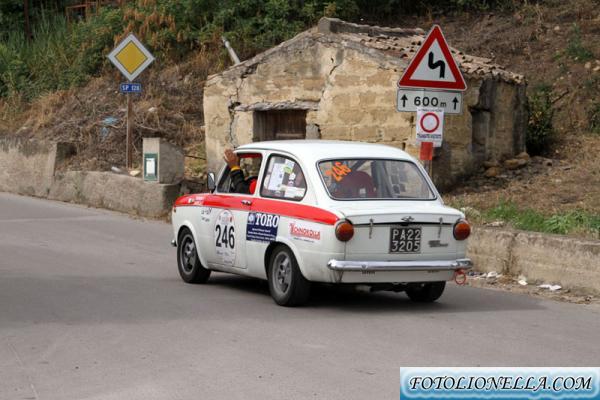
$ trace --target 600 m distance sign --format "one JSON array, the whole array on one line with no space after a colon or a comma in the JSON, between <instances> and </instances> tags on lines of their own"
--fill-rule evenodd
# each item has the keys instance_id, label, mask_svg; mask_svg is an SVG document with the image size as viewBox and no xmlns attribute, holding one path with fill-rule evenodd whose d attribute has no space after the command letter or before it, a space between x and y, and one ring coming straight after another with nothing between
<instances>
[{"instance_id":1,"label":"600 m distance sign","mask_svg":"<svg viewBox=\"0 0 600 400\"><path fill-rule=\"evenodd\" d=\"M462 114L462 92L438 91L419 89L407 89L399 88L397 94L397 110L403 112L416 112L418 108L429 107L443 109L445 114Z\"/></svg>"}]
</instances>

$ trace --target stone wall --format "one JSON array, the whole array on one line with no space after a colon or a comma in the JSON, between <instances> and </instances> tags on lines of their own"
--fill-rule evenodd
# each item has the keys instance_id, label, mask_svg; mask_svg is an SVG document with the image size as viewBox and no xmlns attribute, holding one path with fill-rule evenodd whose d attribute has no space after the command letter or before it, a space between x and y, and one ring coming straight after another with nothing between
<instances>
[{"instance_id":1,"label":"stone wall","mask_svg":"<svg viewBox=\"0 0 600 400\"><path fill-rule=\"evenodd\" d=\"M168 215L174 202L180 193L180 184L145 183L142 179L108 172L94 171L67 171L56 175L47 197L54 200L84 204L94 207L107 209L152 218L159 218Z\"/></svg>"},{"instance_id":2,"label":"stone wall","mask_svg":"<svg viewBox=\"0 0 600 400\"><path fill-rule=\"evenodd\" d=\"M593 294L600 294L600 241L594 240L586 240L562 236L520 231L505 230L481 227L476 227L469 241L468 250L468 255L474 262L477 270L485 272L493 271L514 276L524 275L530 282L535 281L558 284L568 289L575 289Z\"/></svg>"},{"instance_id":3,"label":"stone wall","mask_svg":"<svg viewBox=\"0 0 600 400\"><path fill-rule=\"evenodd\" d=\"M46 197L52 184L56 167L75 150L70 143L55 143L16 138L0 138L0 191L40 197Z\"/></svg>"},{"instance_id":4,"label":"stone wall","mask_svg":"<svg viewBox=\"0 0 600 400\"><path fill-rule=\"evenodd\" d=\"M414 113L401 113L396 111L397 80L406 66L406 60L389 56L375 50L347 43L340 43L327 37L305 32L297 37L255 58L209 78L204 89L204 110L206 126L206 145L208 168L214 171L220 166L222 153L225 147L245 144L253 141L253 105L259 104L264 108L287 104L288 109L307 109L307 138L314 138L376 142L402 148L414 155L419 154L415 139ZM474 171L487 159L502 159L524 150L524 132L526 125L525 86L503 82L490 75L480 78L468 77L468 89L464 95L464 110L462 115L450 115L445 118L444 147L436 152L433 171L435 183L443 188Z\"/></svg>"},{"instance_id":5,"label":"stone wall","mask_svg":"<svg viewBox=\"0 0 600 400\"><path fill-rule=\"evenodd\" d=\"M95 172L77 171L57 172L60 166L75 150L71 143L54 143L16 138L1 138L0 143L0 191L8 192L83 204L95 207L104 208L151 218L164 217L170 212L173 203L180 193L181 184L146 183L142 179L108 172Z\"/></svg>"}]
</instances>

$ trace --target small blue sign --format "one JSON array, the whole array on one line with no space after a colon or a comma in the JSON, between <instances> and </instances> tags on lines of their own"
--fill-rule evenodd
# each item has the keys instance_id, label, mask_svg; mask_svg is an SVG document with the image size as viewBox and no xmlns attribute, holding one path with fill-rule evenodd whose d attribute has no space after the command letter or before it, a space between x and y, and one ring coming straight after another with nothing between
<instances>
[{"instance_id":1,"label":"small blue sign","mask_svg":"<svg viewBox=\"0 0 600 400\"><path fill-rule=\"evenodd\" d=\"M141 83L121 83L120 86L120 92L123 93L141 93L142 91L142 87Z\"/></svg>"},{"instance_id":2,"label":"small blue sign","mask_svg":"<svg viewBox=\"0 0 600 400\"><path fill-rule=\"evenodd\" d=\"M276 215L254 212L250 212L248 216L247 225L246 240L250 240L262 242L270 242L276 240L280 216Z\"/></svg>"}]
</instances>

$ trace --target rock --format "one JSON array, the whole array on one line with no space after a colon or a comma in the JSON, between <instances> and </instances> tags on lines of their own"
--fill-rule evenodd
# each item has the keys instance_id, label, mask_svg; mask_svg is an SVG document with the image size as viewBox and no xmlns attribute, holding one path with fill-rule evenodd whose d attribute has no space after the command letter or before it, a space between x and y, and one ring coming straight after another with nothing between
<instances>
[{"instance_id":1,"label":"rock","mask_svg":"<svg viewBox=\"0 0 600 400\"><path fill-rule=\"evenodd\" d=\"M486 225L486 226L493 227L503 227L505 224L505 222L500 220L496 220L496 221L491 222L487 224Z\"/></svg>"},{"instance_id":2,"label":"rock","mask_svg":"<svg viewBox=\"0 0 600 400\"><path fill-rule=\"evenodd\" d=\"M593 72L599 72L600 70L600 66L597 66L593 68Z\"/></svg>"},{"instance_id":3,"label":"rock","mask_svg":"<svg viewBox=\"0 0 600 400\"><path fill-rule=\"evenodd\" d=\"M140 170L131 170L130 172L129 170L129 175L133 177L137 177L140 176L141 172Z\"/></svg>"},{"instance_id":4,"label":"rock","mask_svg":"<svg viewBox=\"0 0 600 400\"><path fill-rule=\"evenodd\" d=\"M504 161L504 167L509 170L514 170L518 168L521 168L527 165L528 161L523 159L518 159L514 158L516 159L509 159Z\"/></svg>"},{"instance_id":5,"label":"rock","mask_svg":"<svg viewBox=\"0 0 600 400\"><path fill-rule=\"evenodd\" d=\"M559 32L561 30L560 26L557 25L553 28L554 32Z\"/></svg>"},{"instance_id":6,"label":"rock","mask_svg":"<svg viewBox=\"0 0 600 400\"><path fill-rule=\"evenodd\" d=\"M515 156L516 159L526 160L529 161L530 159L530 157L528 153L526 152L522 152Z\"/></svg>"},{"instance_id":7,"label":"rock","mask_svg":"<svg viewBox=\"0 0 600 400\"><path fill-rule=\"evenodd\" d=\"M147 110L148 112L149 113L153 113L157 112L157 107L151 107Z\"/></svg>"},{"instance_id":8,"label":"rock","mask_svg":"<svg viewBox=\"0 0 600 400\"><path fill-rule=\"evenodd\" d=\"M489 161L484 161L483 164L485 168L500 167L500 163L496 160L487 160Z\"/></svg>"},{"instance_id":9,"label":"rock","mask_svg":"<svg viewBox=\"0 0 600 400\"><path fill-rule=\"evenodd\" d=\"M485 171L484 176L488 178L492 178L496 177L500 174L501 170L499 167L490 167Z\"/></svg>"},{"instance_id":10,"label":"rock","mask_svg":"<svg viewBox=\"0 0 600 400\"><path fill-rule=\"evenodd\" d=\"M589 62L587 62L584 64L584 68L588 70L591 69L592 65L591 62L587 61Z\"/></svg>"}]
</instances>

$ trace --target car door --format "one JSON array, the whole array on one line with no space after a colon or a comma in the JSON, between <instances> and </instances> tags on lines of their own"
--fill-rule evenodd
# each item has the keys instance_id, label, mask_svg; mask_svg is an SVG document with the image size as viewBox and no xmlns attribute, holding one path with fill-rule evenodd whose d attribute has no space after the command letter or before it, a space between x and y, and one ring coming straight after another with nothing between
<instances>
[{"instance_id":1,"label":"car door","mask_svg":"<svg viewBox=\"0 0 600 400\"><path fill-rule=\"evenodd\" d=\"M228 267L243 269L247 268L246 255L245 229L249 212L255 195L246 192L238 193L232 185L230 171L227 166L221 173L215 193L209 195L204 204L211 209L209 227L212 232L211 242L204 244L209 265L216 268ZM261 163L262 153L239 153L240 165L246 179L257 178Z\"/></svg>"},{"instance_id":2,"label":"car door","mask_svg":"<svg viewBox=\"0 0 600 400\"><path fill-rule=\"evenodd\" d=\"M300 164L290 156L274 153L269 155L264 165L259 187L256 191L257 198L253 201L248 217L246 229L246 258L251 261L252 265L249 271L250 276L264 277L264 262L265 252L270 243L276 240L280 230L280 222L282 218L281 211L293 207L304 198L307 190L306 180Z\"/></svg>"}]
</instances>

